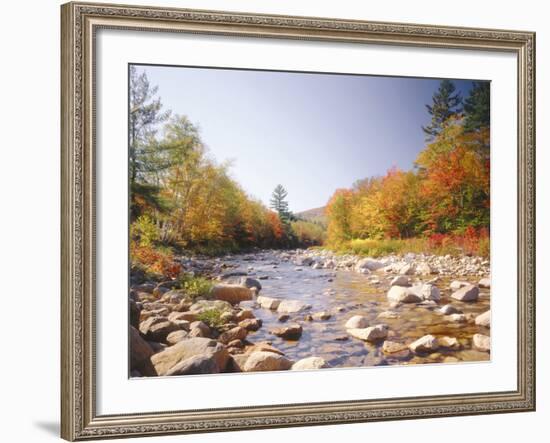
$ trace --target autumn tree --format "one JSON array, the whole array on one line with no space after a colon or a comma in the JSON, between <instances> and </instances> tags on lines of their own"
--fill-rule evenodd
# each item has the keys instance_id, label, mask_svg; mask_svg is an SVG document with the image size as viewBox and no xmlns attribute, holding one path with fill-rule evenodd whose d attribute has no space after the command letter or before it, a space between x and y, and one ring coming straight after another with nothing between
<instances>
[{"instance_id":1,"label":"autumn tree","mask_svg":"<svg viewBox=\"0 0 550 443\"><path fill-rule=\"evenodd\" d=\"M431 117L430 123L426 126L421 127L426 135L427 140L431 140L441 132L446 121L453 115L461 112L460 106L462 103L462 98L460 93L455 93L456 87L452 81L445 79L440 82L438 90L433 95L431 105L425 105Z\"/></svg>"},{"instance_id":2,"label":"autumn tree","mask_svg":"<svg viewBox=\"0 0 550 443\"><path fill-rule=\"evenodd\" d=\"M446 232L459 231L471 226L476 228L489 226L490 189L490 166L488 154L485 148L489 143L489 132L487 127L474 133L466 132L461 120L456 120L444 129L438 137L418 155L417 164L421 166L421 195L423 206L422 220L428 232Z\"/></svg>"},{"instance_id":3,"label":"autumn tree","mask_svg":"<svg viewBox=\"0 0 550 443\"><path fill-rule=\"evenodd\" d=\"M330 244L336 246L352 238L351 222L353 213L352 210L353 191L346 189L338 189L333 195L327 204L325 211L328 219L327 238Z\"/></svg>"}]
</instances>

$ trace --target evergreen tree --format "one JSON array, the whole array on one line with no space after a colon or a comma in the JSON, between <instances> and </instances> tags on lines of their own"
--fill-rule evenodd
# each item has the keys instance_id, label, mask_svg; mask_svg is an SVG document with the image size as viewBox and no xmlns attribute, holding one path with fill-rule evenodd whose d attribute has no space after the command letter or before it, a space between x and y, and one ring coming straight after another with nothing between
<instances>
[{"instance_id":1,"label":"evergreen tree","mask_svg":"<svg viewBox=\"0 0 550 443\"><path fill-rule=\"evenodd\" d=\"M486 81L480 82L473 82L473 87L468 98L464 101L465 119L464 129L468 132L479 130L482 127L490 127L490 83Z\"/></svg>"},{"instance_id":2,"label":"evergreen tree","mask_svg":"<svg viewBox=\"0 0 550 443\"><path fill-rule=\"evenodd\" d=\"M170 113L161 111L162 106L160 98L156 98L158 87L151 86L145 72L138 74L136 67L130 65L130 75L129 94L130 98L129 121L129 156L130 182L132 187L136 181L145 171L145 163L144 156L146 156L148 146L154 142L154 138L156 131L156 125L166 120Z\"/></svg>"},{"instance_id":3,"label":"evergreen tree","mask_svg":"<svg viewBox=\"0 0 550 443\"><path fill-rule=\"evenodd\" d=\"M283 223L287 223L291 220L292 216L289 210L289 206L286 200L288 193L284 187L279 183L275 188L272 194L270 201L270 207L278 213L280 218Z\"/></svg>"},{"instance_id":4,"label":"evergreen tree","mask_svg":"<svg viewBox=\"0 0 550 443\"><path fill-rule=\"evenodd\" d=\"M440 133L446 121L453 115L461 112L460 106L462 103L462 98L460 93L455 93L455 85L449 80L446 79L441 81L439 88L434 94L432 100L432 105L426 105L427 110L432 117L429 125L422 128L426 135L427 140L431 140Z\"/></svg>"}]
</instances>

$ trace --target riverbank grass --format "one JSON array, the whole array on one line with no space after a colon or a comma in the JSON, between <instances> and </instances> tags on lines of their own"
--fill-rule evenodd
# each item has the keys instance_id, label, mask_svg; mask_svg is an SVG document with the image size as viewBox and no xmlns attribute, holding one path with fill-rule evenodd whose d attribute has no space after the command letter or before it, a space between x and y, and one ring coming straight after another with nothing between
<instances>
[{"instance_id":1,"label":"riverbank grass","mask_svg":"<svg viewBox=\"0 0 550 443\"><path fill-rule=\"evenodd\" d=\"M465 236L438 235L425 238L395 239L354 239L328 248L339 254L350 254L362 256L376 257L380 257L392 254L420 253L438 255L449 255L456 256L465 254L488 257L490 252L488 236L477 236L473 238Z\"/></svg>"}]
</instances>

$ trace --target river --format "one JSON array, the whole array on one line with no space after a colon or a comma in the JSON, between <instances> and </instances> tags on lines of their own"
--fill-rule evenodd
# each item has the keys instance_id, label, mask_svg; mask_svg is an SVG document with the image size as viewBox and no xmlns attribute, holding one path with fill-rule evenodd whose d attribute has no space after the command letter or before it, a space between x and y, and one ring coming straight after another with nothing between
<instances>
[{"instance_id":1,"label":"river","mask_svg":"<svg viewBox=\"0 0 550 443\"><path fill-rule=\"evenodd\" d=\"M491 335L488 328L476 325L473 319L490 308L490 289L481 289L479 299L474 302L462 302L452 299L449 283L455 279L476 284L480 276L439 276L434 284L441 291L441 300L431 306L413 303L405 303L391 307L386 296L392 279L396 274L381 270L365 275L349 270L315 269L309 266L298 266L284 255L269 250L258 253L227 256L223 260L225 270L245 272L247 276L260 280L262 287L260 295L283 299L299 300L312 306L309 310L290 315L288 323L282 323L278 320L280 313L259 307L255 302L240 303L251 308L257 318L262 319L263 325L259 330L248 335L247 340L254 343L268 341L294 361L313 356L324 358L331 367L347 367L489 360L491 354L473 349L472 336L477 333ZM406 345L429 333L437 337L447 336L457 338L461 346L460 350L442 349L428 355L417 355L409 353L386 354L382 352L382 342L370 343L351 337L344 326L347 320L354 315L367 316L370 326L383 323L389 326L388 340ZM269 331L291 323L298 323L304 328L299 340L285 340L274 335ZM440 307L449 303L469 317L467 322L454 322L438 311ZM308 320L307 315L322 311L330 313L330 318L326 320ZM411 281L425 282L437 276L423 277L411 276ZM381 312L392 311L395 318L378 318Z\"/></svg>"}]
</instances>

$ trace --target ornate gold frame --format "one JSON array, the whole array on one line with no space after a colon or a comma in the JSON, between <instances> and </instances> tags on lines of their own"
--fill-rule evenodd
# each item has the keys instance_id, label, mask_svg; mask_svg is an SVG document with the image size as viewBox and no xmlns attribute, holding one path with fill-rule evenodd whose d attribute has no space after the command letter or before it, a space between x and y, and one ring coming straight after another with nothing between
<instances>
[{"instance_id":1,"label":"ornate gold frame","mask_svg":"<svg viewBox=\"0 0 550 443\"><path fill-rule=\"evenodd\" d=\"M350 20L280 16L101 4L69 3L61 7L62 143L62 277L61 436L68 440L236 430L479 414L525 411L535 410L535 33L529 32L354 21ZM99 416L95 412L94 324L95 267L94 77L94 35L98 28L106 28L313 40L470 49L513 52L518 58L518 316L518 382L516 391L442 396L289 405Z\"/></svg>"}]
</instances>

